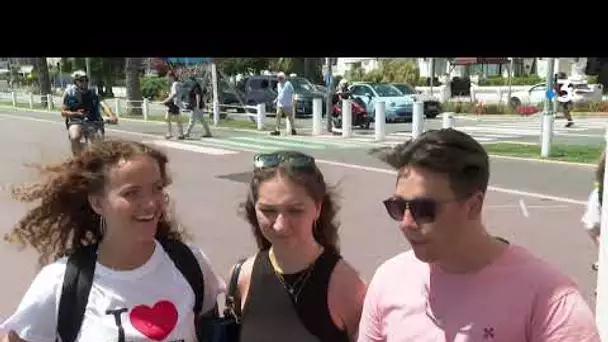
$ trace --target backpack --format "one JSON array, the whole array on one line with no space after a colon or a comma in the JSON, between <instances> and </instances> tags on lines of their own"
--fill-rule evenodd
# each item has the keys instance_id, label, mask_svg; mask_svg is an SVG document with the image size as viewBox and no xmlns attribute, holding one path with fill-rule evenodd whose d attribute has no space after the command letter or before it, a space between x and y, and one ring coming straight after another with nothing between
<instances>
[{"instance_id":1,"label":"backpack","mask_svg":"<svg viewBox=\"0 0 608 342\"><path fill-rule=\"evenodd\" d=\"M194 77L184 81L182 85L182 101L181 101L184 105L185 109L191 110L197 107L196 99L196 95L197 91L201 94L201 104L197 109L202 109L204 101L204 93L203 88L198 81Z\"/></svg>"},{"instance_id":2,"label":"backpack","mask_svg":"<svg viewBox=\"0 0 608 342\"><path fill-rule=\"evenodd\" d=\"M57 333L62 342L74 342L80 331L93 280L97 256L97 245L90 245L76 250L68 259L64 276L57 321ZM178 269L189 283L195 295L195 301L193 310L196 316L201 312L204 298L204 277L198 261L189 247L182 242L177 240L164 239L159 241L165 251Z\"/></svg>"}]
</instances>

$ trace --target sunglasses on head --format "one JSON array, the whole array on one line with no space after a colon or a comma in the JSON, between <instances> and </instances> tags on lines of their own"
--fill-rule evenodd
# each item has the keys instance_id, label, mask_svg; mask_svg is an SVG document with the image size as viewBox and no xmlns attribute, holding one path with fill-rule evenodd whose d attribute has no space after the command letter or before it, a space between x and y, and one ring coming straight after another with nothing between
<instances>
[{"instance_id":1,"label":"sunglasses on head","mask_svg":"<svg viewBox=\"0 0 608 342\"><path fill-rule=\"evenodd\" d=\"M402 221L404 218L406 209L408 209L417 224L431 223L436 220L437 212L440 205L441 204L458 200L459 199L446 200L442 201L430 198L421 197L410 199L406 199L399 197L391 197L391 198L384 200L383 203L390 217L396 221Z\"/></svg>"},{"instance_id":2,"label":"sunglasses on head","mask_svg":"<svg viewBox=\"0 0 608 342\"><path fill-rule=\"evenodd\" d=\"M273 168L283 165L285 165L296 168L315 168L315 161L313 157L297 152L275 152L273 153L262 153L254 155L254 166L256 169Z\"/></svg>"}]
</instances>

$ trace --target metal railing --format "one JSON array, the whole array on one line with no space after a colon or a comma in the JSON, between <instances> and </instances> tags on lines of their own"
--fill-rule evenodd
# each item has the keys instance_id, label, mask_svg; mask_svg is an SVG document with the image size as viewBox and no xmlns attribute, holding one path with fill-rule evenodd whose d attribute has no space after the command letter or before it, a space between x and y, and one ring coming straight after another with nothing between
<instances>
[{"instance_id":1,"label":"metal railing","mask_svg":"<svg viewBox=\"0 0 608 342\"><path fill-rule=\"evenodd\" d=\"M113 98L104 100L105 104L109 106L118 117L123 116L131 116L131 114L141 115L142 119L146 121L151 120L152 117L164 117L168 108L159 101L152 101L148 99L144 99L140 101L134 101L118 98ZM16 107L36 109L42 109L51 111L55 110L59 111L63 103L63 97L50 94L43 94L23 93L12 91L10 92L0 92L0 102L6 104ZM221 117L236 116L246 117L257 124L259 130L263 129L264 118L270 114L275 114L266 112L266 108L265 104L259 104L256 106L244 106L231 104L207 103L206 108L212 111L206 110L207 113L213 113L214 124L218 126Z\"/></svg>"}]
</instances>

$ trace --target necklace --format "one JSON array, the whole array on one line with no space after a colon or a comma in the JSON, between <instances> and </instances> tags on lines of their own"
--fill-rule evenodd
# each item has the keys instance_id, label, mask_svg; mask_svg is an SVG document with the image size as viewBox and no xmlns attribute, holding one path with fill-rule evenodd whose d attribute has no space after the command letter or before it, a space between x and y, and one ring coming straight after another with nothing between
<instances>
[{"instance_id":1,"label":"necklace","mask_svg":"<svg viewBox=\"0 0 608 342\"><path fill-rule=\"evenodd\" d=\"M275 275L287 291L294 302L297 303L299 302L300 296L303 290L306 286L313 272L318 257L309 264L303 271L299 272L300 273L293 283L291 284L286 280L284 275L276 264L274 256L271 249L269 252L269 259Z\"/></svg>"}]
</instances>

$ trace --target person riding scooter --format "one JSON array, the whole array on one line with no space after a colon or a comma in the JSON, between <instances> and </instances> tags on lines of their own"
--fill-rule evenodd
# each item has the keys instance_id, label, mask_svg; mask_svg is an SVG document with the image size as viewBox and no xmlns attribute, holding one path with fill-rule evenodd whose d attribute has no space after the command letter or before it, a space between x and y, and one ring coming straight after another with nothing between
<instances>
[{"instance_id":1,"label":"person riding scooter","mask_svg":"<svg viewBox=\"0 0 608 342\"><path fill-rule=\"evenodd\" d=\"M348 99L350 99L352 94L348 87L349 87L349 81L343 78L340 81L336 91L336 95L337 95L339 100Z\"/></svg>"}]
</instances>

